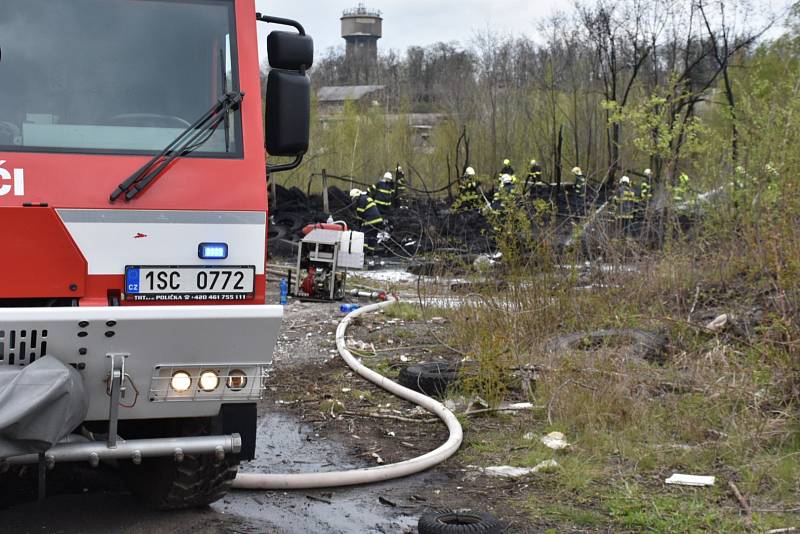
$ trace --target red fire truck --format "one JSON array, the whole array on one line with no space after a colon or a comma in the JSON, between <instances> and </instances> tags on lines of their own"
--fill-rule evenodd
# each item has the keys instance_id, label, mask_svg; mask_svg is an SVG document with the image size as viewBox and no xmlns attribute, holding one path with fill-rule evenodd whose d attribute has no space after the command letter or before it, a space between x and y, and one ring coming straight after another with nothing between
<instances>
[{"instance_id":1,"label":"red fire truck","mask_svg":"<svg viewBox=\"0 0 800 534\"><path fill-rule=\"evenodd\" d=\"M222 496L234 479L240 461L255 457L256 407L266 383L282 315L280 306L265 305L265 271L268 210L266 175L299 166L308 145L310 83L306 72L313 60L313 43L298 22L259 14L251 0L3 0L0 10L0 384L0 469L9 472L24 464L38 464L41 488L47 470L66 462L106 463L119 470L135 493L154 506L167 509L208 504ZM266 117L262 107L257 31L287 26L268 35L267 48L271 68L266 88ZM293 158L291 163L267 166L264 148L270 155Z\"/></svg>"}]
</instances>

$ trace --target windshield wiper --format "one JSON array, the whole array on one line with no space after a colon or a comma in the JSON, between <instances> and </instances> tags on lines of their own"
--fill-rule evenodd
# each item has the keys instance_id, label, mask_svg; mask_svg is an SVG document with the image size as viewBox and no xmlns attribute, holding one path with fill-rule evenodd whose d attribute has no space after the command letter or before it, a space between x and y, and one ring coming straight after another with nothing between
<instances>
[{"instance_id":1,"label":"windshield wiper","mask_svg":"<svg viewBox=\"0 0 800 534\"><path fill-rule=\"evenodd\" d=\"M164 150L149 161L122 183L118 187L110 196L110 201L115 202L123 193L127 202L134 198L165 171L174 160L190 153L198 148L208 141L219 126L226 120L229 112L238 110L244 97L242 92L231 92L225 94L216 104L199 119L185 130L168 145Z\"/></svg>"}]
</instances>

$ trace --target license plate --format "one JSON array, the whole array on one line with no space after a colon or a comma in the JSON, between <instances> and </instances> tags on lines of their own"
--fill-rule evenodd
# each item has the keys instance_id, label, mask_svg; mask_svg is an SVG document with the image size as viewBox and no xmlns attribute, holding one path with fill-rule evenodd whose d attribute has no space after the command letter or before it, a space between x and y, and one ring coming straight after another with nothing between
<instances>
[{"instance_id":1,"label":"license plate","mask_svg":"<svg viewBox=\"0 0 800 534\"><path fill-rule=\"evenodd\" d=\"M254 297L255 267L251 266L234 267L182 266L177 267L165 266L128 266L125 270L126 299L138 301L147 300L180 301L213 300L243 300Z\"/></svg>"}]
</instances>

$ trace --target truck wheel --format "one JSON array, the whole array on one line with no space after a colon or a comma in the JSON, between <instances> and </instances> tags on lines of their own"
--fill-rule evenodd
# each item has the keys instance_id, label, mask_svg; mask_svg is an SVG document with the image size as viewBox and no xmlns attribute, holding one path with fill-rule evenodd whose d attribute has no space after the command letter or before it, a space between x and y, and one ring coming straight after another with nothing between
<instances>
[{"instance_id":1,"label":"truck wheel","mask_svg":"<svg viewBox=\"0 0 800 534\"><path fill-rule=\"evenodd\" d=\"M238 471L239 465L238 457L227 457L219 462L214 455L186 455L182 463L178 463L172 458L162 458L144 459L139 467L129 462L120 466L129 488L136 497L150 507L161 510L174 510L206 506L222 498L229 490Z\"/></svg>"},{"instance_id":2,"label":"truck wheel","mask_svg":"<svg viewBox=\"0 0 800 534\"><path fill-rule=\"evenodd\" d=\"M118 463L121 474L131 492L141 501L152 508L163 510L172 510L201 507L213 503L221 498L228 492L238 471L240 459L238 454L228 454L221 462L214 454L202 455L186 455L180 464L172 457L144 458L139 466L127 461ZM144 433L139 429L132 428L128 439L152 438L164 436L195 436L221 434L220 422L214 419L196 419L194 420L171 420L163 422L157 429L157 434L151 430Z\"/></svg>"}]
</instances>

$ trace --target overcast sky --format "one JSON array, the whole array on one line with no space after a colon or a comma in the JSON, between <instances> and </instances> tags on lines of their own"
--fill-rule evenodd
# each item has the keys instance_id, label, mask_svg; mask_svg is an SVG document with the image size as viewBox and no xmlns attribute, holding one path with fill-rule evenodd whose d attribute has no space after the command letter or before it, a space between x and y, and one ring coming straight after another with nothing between
<instances>
[{"instance_id":1,"label":"overcast sky","mask_svg":"<svg viewBox=\"0 0 800 534\"><path fill-rule=\"evenodd\" d=\"M367 8L380 10L383 14L383 37L379 42L379 51L393 49L403 52L411 45L425 45L441 41L447 42L457 40L465 43L471 39L475 32L489 27L497 31L534 35L536 21L544 19L555 11L568 9L574 5L572 0L373 0L365 2ZM322 54L330 47L344 46L344 41L340 35L340 20L343 10L356 7L360 0L256 0L257 7L262 13L296 19L304 25L308 33L314 37L316 49ZM260 31L262 41L265 33Z\"/></svg>"},{"instance_id":2,"label":"overcast sky","mask_svg":"<svg viewBox=\"0 0 800 534\"><path fill-rule=\"evenodd\" d=\"M504 34L525 35L536 38L536 24L558 11L570 11L574 6L574 0L365 0L366 8L380 10L383 14L383 37L379 42L379 50L383 52L394 49L402 53L411 45L423 46L437 42L459 41L466 45L477 32L488 28ZM300 21L315 41L317 55L323 55L329 47L344 46L344 41L340 35L340 19L343 10L356 7L360 0L256 0L258 10L265 14L290 18ZM753 0L754 15L757 19L760 11L781 10L791 4L792 0ZM265 58L264 43L267 31L258 31L262 48L261 56ZM772 34L780 33L777 28Z\"/></svg>"}]
</instances>

